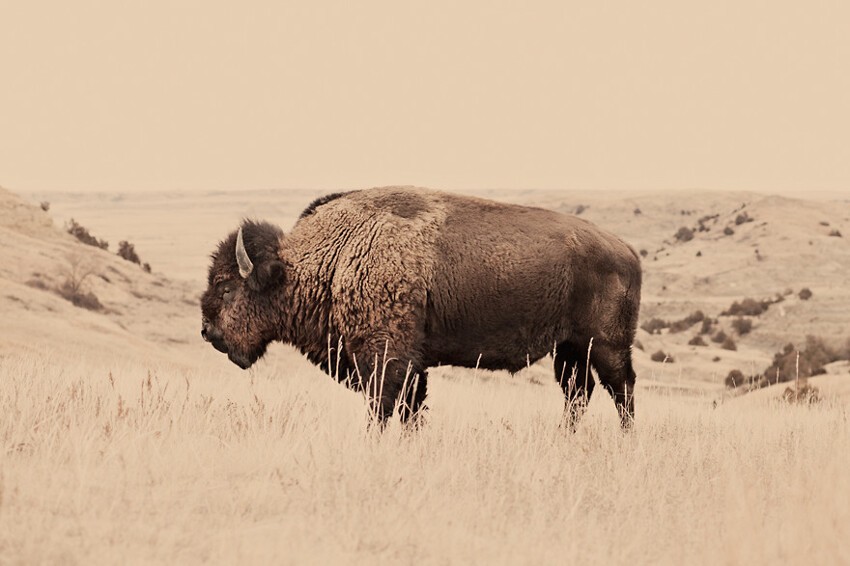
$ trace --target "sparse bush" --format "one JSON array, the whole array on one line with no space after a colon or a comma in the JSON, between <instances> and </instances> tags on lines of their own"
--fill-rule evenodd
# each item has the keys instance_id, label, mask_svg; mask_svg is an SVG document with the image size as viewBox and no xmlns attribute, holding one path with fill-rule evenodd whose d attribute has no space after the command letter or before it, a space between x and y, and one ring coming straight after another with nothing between
<instances>
[{"instance_id":1,"label":"sparse bush","mask_svg":"<svg viewBox=\"0 0 850 566\"><path fill-rule=\"evenodd\" d=\"M834 237L842 237L842 235L841 233L838 229L834 229L830 231L829 236Z\"/></svg>"},{"instance_id":2,"label":"sparse bush","mask_svg":"<svg viewBox=\"0 0 850 566\"><path fill-rule=\"evenodd\" d=\"M97 311L102 310L103 306L93 293L85 289L88 280L96 272L92 263L79 253L73 253L66 256L66 264L62 269L61 273L63 280L59 287L55 290L57 294L69 301L76 306L90 310Z\"/></svg>"},{"instance_id":3,"label":"sparse bush","mask_svg":"<svg viewBox=\"0 0 850 566\"><path fill-rule=\"evenodd\" d=\"M809 300L813 295L812 291L808 288L807 287L802 289L801 289L798 295L801 300Z\"/></svg>"},{"instance_id":4,"label":"sparse bush","mask_svg":"<svg viewBox=\"0 0 850 566\"><path fill-rule=\"evenodd\" d=\"M702 320L702 324L700 330L700 334L710 334L712 328L713 322L711 318L706 317Z\"/></svg>"},{"instance_id":5,"label":"sparse bush","mask_svg":"<svg viewBox=\"0 0 850 566\"><path fill-rule=\"evenodd\" d=\"M40 207L44 212L48 212L50 208L50 203L47 201L41 201L40 206Z\"/></svg>"},{"instance_id":6,"label":"sparse bush","mask_svg":"<svg viewBox=\"0 0 850 566\"><path fill-rule=\"evenodd\" d=\"M698 232L705 232L710 231L710 227L706 225L710 221L716 222L717 218L719 218L719 214L712 215L706 215L702 217L698 220Z\"/></svg>"},{"instance_id":7,"label":"sparse bush","mask_svg":"<svg viewBox=\"0 0 850 566\"><path fill-rule=\"evenodd\" d=\"M58 294L78 307L94 311L101 311L103 307L98 298L91 292L85 292L75 288L70 282L66 281L56 290Z\"/></svg>"},{"instance_id":8,"label":"sparse bush","mask_svg":"<svg viewBox=\"0 0 850 566\"><path fill-rule=\"evenodd\" d=\"M649 252L645 249L641 249L639 253L641 257L647 257L648 253Z\"/></svg>"},{"instance_id":9,"label":"sparse bush","mask_svg":"<svg viewBox=\"0 0 850 566\"><path fill-rule=\"evenodd\" d=\"M135 250L133 244L126 241L120 241L118 250L117 255L126 260L140 265L141 263L140 259Z\"/></svg>"},{"instance_id":10,"label":"sparse bush","mask_svg":"<svg viewBox=\"0 0 850 566\"><path fill-rule=\"evenodd\" d=\"M739 317L732 322L732 326L737 332L741 336L748 334L752 329L753 324L752 320L743 318L744 317Z\"/></svg>"},{"instance_id":11,"label":"sparse bush","mask_svg":"<svg viewBox=\"0 0 850 566\"><path fill-rule=\"evenodd\" d=\"M673 363L674 361L673 357L667 354L661 350L659 350L649 356L651 360L657 362L664 362Z\"/></svg>"},{"instance_id":12,"label":"sparse bush","mask_svg":"<svg viewBox=\"0 0 850 566\"><path fill-rule=\"evenodd\" d=\"M734 229L728 226L724 228L723 233L724 235L729 236L734 235L735 232Z\"/></svg>"},{"instance_id":13,"label":"sparse bush","mask_svg":"<svg viewBox=\"0 0 850 566\"><path fill-rule=\"evenodd\" d=\"M696 257L701 257L702 255L702 254L701 250L696 253Z\"/></svg>"},{"instance_id":14,"label":"sparse bush","mask_svg":"<svg viewBox=\"0 0 850 566\"><path fill-rule=\"evenodd\" d=\"M662 329L666 328L670 325L668 322L662 319L658 318L652 318L641 326L642 329L651 334L660 334Z\"/></svg>"},{"instance_id":15,"label":"sparse bush","mask_svg":"<svg viewBox=\"0 0 850 566\"><path fill-rule=\"evenodd\" d=\"M638 349L642 351L644 350L644 347L642 343L638 340L634 340L633 345L633 347Z\"/></svg>"},{"instance_id":16,"label":"sparse bush","mask_svg":"<svg viewBox=\"0 0 850 566\"><path fill-rule=\"evenodd\" d=\"M643 214L642 213L641 208L637 207L633 210L633 212L635 216Z\"/></svg>"},{"instance_id":17,"label":"sparse bush","mask_svg":"<svg viewBox=\"0 0 850 566\"><path fill-rule=\"evenodd\" d=\"M824 366L835 361L850 359L850 340L840 348L834 347L826 343L822 338L807 335L805 347L798 352L793 344L787 344L782 351L776 354L771 364L764 372L765 382L772 383L790 381L799 378L805 378L825 373Z\"/></svg>"},{"instance_id":18,"label":"sparse bush","mask_svg":"<svg viewBox=\"0 0 850 566\"><path fill-rule=\"evenodd\" d=\"M145 262L142 266L143 270L147 273L151 273L151 267L149 263Z\"/></svg>"},{"instance_id":19,"label":"sparse bush","mask_svg":"<svg viewBox=\"0 0 850 566\"><path fill-rule=\"evenodd\" d=\"M735 221L735 225L739 225L750 222L755 220L749 216L747 212L742 212L736 216Z\"/></svg>"},{"instance_id":20,"label":"sparse bush","mask_svg":"<svg viewBox=\"0 0 850 566\"><path fill-rule=\"evenodd\" d=\"M726 387L732 389L744 385L747 380L744 375L741 371L737 369L733 369L728 374L724 381Z\"/></svg>"},{"instance_id":21,"label":"sparse bush","mask_svg":"<svg viewBox=\"0 0 850 566\"><path fill-rule=\"evenodd\" d=\"M685 227L681 227L674 236L677 241L682 242L688 242L694 238L694 232L691 228Z\"/></svg>"},{"instance_id":22,"label":"sparse bush","mask_svg":"<svg viewBox=\"0 0 850 566\"><path fill-rule=\"evenodd\" d=\"M783 400L789 403L804 404L814 404L820 402L821 398L820 397L818 388L810 385L806 382L802 382L797 388L787 387L786 388L782 396Z\"/></svg>"},{"instance_id":23,"label":"sparse bush","mask_svg":"<svg viewBox=\"0 0 850 566\"><path fill-rule=\"evenodd\" d=\"M830 225L829 222L825 221L821 221L818 223L822 226L827 227Z\"/></svg>"},{"instance_id":24,"label":"sparse bush","mask_svg":"<svg viewBox=\"0 0 850 566\"><path fill-rule=\"evenodd\" d=\"M737 349L736 343L734 341L731 337L727 337L721 344L721 348L726 349L724 350L736 351Z\"/></svg>"},{"instance_id":25,"label":"sparse bush","mask_svg":"<svg viewBox=\"0 0 850 566\"><path fill-rule=\"evenodd\" d=\"M679 321L675 321L669 324L670 332L675 333L681 332L690 328L695 324L704 320L706 315L701 311L697 310Z\"/></svg>"},{"instance_id":26,"label":"sparse bush","mask_svg":"<svg viewBox=\"0 0 850 566\"><path fill-rule=\"evenodd\" d=\"M87 228L84 227L71 218L68 224L67 232L75 237L80 241L85 244L97 247L104 250L108 249L108 242L91 235Z\"/></svg>"},{"instance_id":27,"label":"sparse bush","mask_svg":"<svg viewBox=\"0 0 850 566\"><path fill-rule=\"evenodd\" d=\"M32 288L42 290L49 290L49 286L44 280L39 277L33 277L26 282L26 285Z\"/></svg>"},{"instance_id":28,"label":"sparse bush","mask_svg":"<svg viewBox=\"0 0 850 566\"><path fill-rule=\"evenodd\" d=\"M721 316L758 316L767 310L771 304L778 301L766 299L760 301L750 298L745 298L739 303L736 301L726 310L721 313Z\"/></svg>"},{"instance_id":29,"label":"sparse bush","mask_svg":"<svg viewBox=\"0 0 850 566\"><path fill-rule=\"evenodd\" d=\"M688 345L697 346L706 346L708 345L700 335L695 336L689 340Z\"/></svg>"},{"instance_id":30,"label":"sparse bush","mask_svg":"<svg viewBox=\"0 0 850 566\"><path fill-rule=\"evenodd\" d=\"M583 212L589 208L590 207L582 204L578 204L580 205L577 205L574 211L575 216L576 215L581 215Z\"/></svg>"},{"instance_id":31,"label":"sparse bush","mask_svg":"<svg viewBox=\"0 0 850 566\"><path fill-rule=\"evenodd\" d=\"M727 336L723 330L719 330L718 332L711 337L711 341L717 343L724 343L727 338Z\"/></svg>"}]
</instances>

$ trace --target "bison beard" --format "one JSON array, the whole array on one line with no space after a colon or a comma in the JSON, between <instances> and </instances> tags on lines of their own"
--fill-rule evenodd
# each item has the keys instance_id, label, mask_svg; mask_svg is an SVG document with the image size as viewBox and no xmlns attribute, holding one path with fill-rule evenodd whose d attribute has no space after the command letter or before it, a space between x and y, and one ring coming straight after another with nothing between
<instances>
[{"instance_id":1,"label":"bison beard","mask_svg":"<svg viewBox=\"0 0 850 566\"><path fill-rule=\"evenodd\" d=\"M635 376L630 355L640 303L641 268L637 254L625 242L581 219L538 208L518 206L417 188L388 187L325 196L311 203L288 235L272 224L247 221L219 245L212 257L208 288L202 299L203 337L243 369L255 363L273 340L293 344L311 360L348 387L365 392L374 418L384 423L397 406L402 422L416 421L425 407L428 368L439 364L516 371L554 351L555 378L564 390L566 423L574 430L596 385L592 369L601 386L612 396L624 429L633 424Z\"/></svg>"}]
</instances>

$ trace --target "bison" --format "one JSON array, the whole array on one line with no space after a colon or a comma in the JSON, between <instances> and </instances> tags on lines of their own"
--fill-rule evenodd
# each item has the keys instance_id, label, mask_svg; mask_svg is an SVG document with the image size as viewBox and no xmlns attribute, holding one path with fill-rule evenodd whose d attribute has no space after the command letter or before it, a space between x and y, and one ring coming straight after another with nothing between
<instances>
[{"instance_id":1,"label":"bison","mask_svg":"<svg viewBox=\"0 0 850 566\"><path fill-rule=\"evenodd\" d=\"M595 386L590 367L614 400L624 429L633 424L635 375L630 354L639 312L641 272L639 256L626 242L582 219L539 208L502 203L419 188L387 187L327 195L311 203L288 234L270 223L246 220L218 246L212 257L207 288L202 298L202 337L244 370L263 356L269 343L276 340L294 345L312 362L343 383L366 394L372 414L383 424L397 406L403 423L415 422L424 409L428 368L439 364L517 371L553 352L555 376L566 396L565 419L574 429Z\"/></svg>"}]
</instances>

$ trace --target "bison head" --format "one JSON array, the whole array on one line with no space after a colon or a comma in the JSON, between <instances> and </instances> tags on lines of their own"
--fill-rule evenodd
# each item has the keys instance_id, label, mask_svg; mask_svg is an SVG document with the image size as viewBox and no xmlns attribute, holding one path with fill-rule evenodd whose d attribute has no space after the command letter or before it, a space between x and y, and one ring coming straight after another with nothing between
<instances>
[{"instance_id":1,"label":"bison head","mask_svg":"<svg viewBox=\"0 0 850 566\"><path fill-rule=\"evenodd\" d=\"M202 319L202 337L242 369L246 369L264 354L269 343L279 336L279 308L274 308L285 276L285 266L279 256L282 231L271 224L245 221L239 229L229 235L212 255L212 263L209 271L208 288L201 299Z\"/></svg>"}]
</instances>

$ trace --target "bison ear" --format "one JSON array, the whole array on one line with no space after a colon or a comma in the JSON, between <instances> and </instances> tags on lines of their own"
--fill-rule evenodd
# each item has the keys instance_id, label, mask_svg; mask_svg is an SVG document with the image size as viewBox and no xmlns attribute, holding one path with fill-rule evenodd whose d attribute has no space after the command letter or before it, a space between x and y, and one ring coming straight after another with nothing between
<instances>
[{"instance_id":1,"label":"bison ear","mask_svg":"<svg viewBox=\"0 0 850 566\"><path fill-rule=\"evenodd\" d=\"M265 291L270 290L282 284L285 278L285 266L283 262L276 260L272 260L263 262L255 267L251 276L247 281L256 291Z\"/></svg>"}]
</instances>

